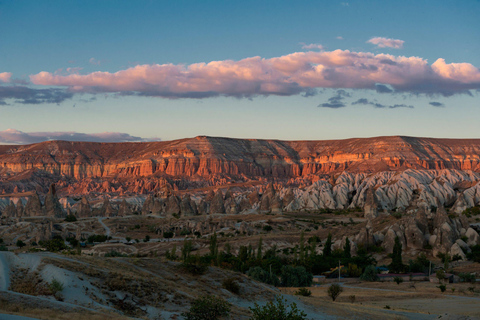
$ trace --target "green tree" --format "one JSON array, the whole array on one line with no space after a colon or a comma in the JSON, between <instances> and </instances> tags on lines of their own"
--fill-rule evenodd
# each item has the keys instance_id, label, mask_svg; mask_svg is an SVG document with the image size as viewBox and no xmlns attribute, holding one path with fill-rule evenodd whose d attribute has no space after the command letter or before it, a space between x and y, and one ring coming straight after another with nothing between
<instances>
[{"instance_id":1,"label":"green tree","mask_svg":"<svg viewBox=\"0 0 480 320\"><path fill-rule=\"evenodd\" d=\"M402 245L398 236L395 239L395 241L392 254L391 255L392 261L389 267L390 270L395 273L401 273L404 271L405 267L403 264L402 259Z\"/></svg>"},{"instance_id":2,"label":"green tree","mask_svg":"<svg viewBox=\"0 0 480 320\"><path fill-rule=\"evenodd\" d=\"M263 241L262 237L260 237L257 250L257 260L261 261L263 256L262 253L262 249Z\"/></svg>"},{"instance_id":3,"label":"green tree","mask_svg":"<svg viewBox=\"0 0 480 320\"><path fill-rule=\"evenodd\" d=\"M270 273L266 271L262 268L258 266L251 268L247 271L247 275L253 279L257 281L258 281L272 285L276 286L280 285L278 277L272 273Z\"/></svg>"},{"instance_id":4,"label":"green tree","mask_svg":"<svg viewBox=\"0 0 480 320\"><path fill-rule=\"evenodd\" d=\"M301 262L304 262L305 258L305 253L304 236L304 231L301 232L299 247L300 249L299 258Z\"/></svg>"},{"instance_id":5,"label":"green tree","mask_svg":"<svg viewBox=\"0 0 480 320\"><path fill-rule=\"evenodd\" d=\"M21 248L27 245L21 240L17 240L16 245L17 247Z\"/></svg>"},{"instance_id":6,"label":"green tree","mask_svg":"<svg viewBox=\"0 0 480 320\"><path fill-rule=\"evenodd\" d=\"M323 254L326 257L328 257L332 255L332 248L331 250L332 242L332 237L331 233L329 233L324 247Z\"/></svg>"},{"instance_id":7,"label":"green tree","mask_svg":"<svg viewBox=\"0 0 480 320\"><path fill-rule=\"evenodd\" d=\"M328 287L327 292L328 296L333 300L331 301L335 301L338 297L343 291L343 288L338 284L334 283Z\"/></svg>"},{"instance_id":8,"label":"green tree","mask_svg":"<svg viewBox=\"0 0 480 320\"><path fill-rule=\"evenodd\" d=\"M203 297L199 298L193 301L190 308L188 312L181 314L187 320L215 320L229 315L231 307L231 304L222 299L222 298L210 295Z\"/></svg>"},{"instance_id":9,"label":"green tree","mask_svg":"<svg viewBox=\"0 0 480 320\"><path fill-rule=\"evenodd\" d=\"M347 236L345 243L343 251L344 251L344 256L346 259L350 259L351 257L351 247L349 238Z\"/></svg>"},{"instance_id":10,"label":"green tree","mask_svg":"<svg viewBox=\"0 0 480 320\"><path fill-rule=\"evenodd\" d=\"M360 276L360 279L366 281L378 281L379 279L375 266L371 265L365 267L364 273Z\"/></svg>"},{"instance_id":11,"label":"green tree","mask_svg":"<svg viewBox=\"0 0 480 320\"><path fill-rule=\"evenodd\" d=\"M307 319L306 313L298 309L296 303L289 304L288 306L286 298L285 300L280 296L276 296L274 301L268 302L265 306L261 306L256 303L254 307L250 309L253 314L250 320L303 320Z\"/></svg>"},{"instance_id":12,"label":"green tree","mask_svg":"<svg viewBox=\"0 0 480 320\"><path fill-rule=\"evenodd\" d=\"M216 231L210 238L209 251L210 249L210 255L213 260L217 260L216 259L218 255L218 247L217 236Z\"/></svg>"},{"instance_id":13,"label":"green tree","mask_svg":"<svg viewBox=\"0 0 480 320\"><path fill-rule=\"evenodd\" d=\"M301 266L294 267L292 266L286 265L281 267L281 286L286 287L307 287L311 286L313 279L313 275L306 271L305 267Z\"/></svg>"},{"instance_id":14,"label":"green tree","mask_svg":"<svg viewBox=\"0 0 480 320\"><path fill-rule=\"evenodd\" d=\"M190 257L190 254L193 248L193 245L191 240L185 240L183 246L181 250L182 258L182 260L184 263L188 261Z\"/></svg>"}]
</instances>

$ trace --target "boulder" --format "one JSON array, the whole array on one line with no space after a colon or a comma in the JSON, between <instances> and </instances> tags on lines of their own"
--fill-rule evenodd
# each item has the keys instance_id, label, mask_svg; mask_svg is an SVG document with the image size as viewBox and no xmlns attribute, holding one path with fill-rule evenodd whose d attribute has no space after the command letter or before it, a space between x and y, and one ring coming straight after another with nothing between
<instances>
[{"instance_id":1,"label":"boulder","mask_svg":"<svg viewBox=\"0 0 480 320\"><path fill-rule=\"evenodd\" d=\"M478 233L472 228L468 228L465 234L465 235L467 238L467 244L470 246L478 245L480 241L480 237Z\"/></svg>"},{"instance_id":2,"label":"boulder","mask_svg":"<svg viewBox=\"0 0 480 320\"><path fill-rule=\"evenodd\" d=\"M458 256L460 257L462 261L467 261L466 256L462 249L459 245L460 244L454 243L450 249L450 255L453 259L454 256Z\"/></svg>"}]
</instances>

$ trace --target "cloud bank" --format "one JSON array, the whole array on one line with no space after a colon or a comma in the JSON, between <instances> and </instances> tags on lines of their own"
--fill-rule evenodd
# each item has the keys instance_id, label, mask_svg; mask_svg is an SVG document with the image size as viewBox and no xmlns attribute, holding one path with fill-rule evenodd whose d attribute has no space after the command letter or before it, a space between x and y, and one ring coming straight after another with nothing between
<instances>
[{"instance_id":1,"label":"cloud bank","mask_svg":"<svg viewBox=\"0 0 480 320\"><path fill-rule=\"evenodd\" d=\"M87 74L71 74L63 75L46 72L42 72L30 76L31 83L38 85L67 87L71 92L87 92L91 93L110 92L169 98L203 98L219 96L248 97L259 95L294 95L307 92L317 88L354 89L365 89L378 90L378 84L388 85L391 91L418 94L437 94L447 96L459 93L465 93L472 89L480 89L480 70L470 63L446 63L444 59L438 59L431 65L424 59L417 57L396 56L387 54L376 54L365 52L353 52L346 50L336 50L328 52L297 52L283 56L266 59L257 56L236 61L228 60L182 65L167 64L139 65L113 73L107 72L95 72Z\"/></svg>"},{"instance_id":2,"label":"cloud bank","mask_svg":"<svg viewBox=\"0 0 480 320\"><path fill-rule=\"evenodd\" d=\"M374 37L367 41L367 43L369 43L373 44L377 46L377 48L386 48L401 49L403 48L404 40L386 38L382 37Z\"/></svg>"},{"instance_id":3,"label":"cloud bank","mask_svg":"<svg viewBox=\"0 0 480 320\"><path fill-rule=\"evenodd\" d=\"M114 132L92 133L92 134L73 132L31 132L27 133L13 129L8 129L0 132L0 143L9 144L28 144L54 140L76 141L97 142L137 142L158 141L161 140L157 138L147 139L130 135L126 133Z\"/></svg>"},{"instance_id":4,"label":"cloud bank","mask_svg":"<svg viewBox=\"0 0 480 320\"><path fill-rule=\"evenodd\" d=\"M74 93L64 89L47 88L45 89L34 89L24 86L0 86L0 105L9 105L8 99L13 99L13 103L28 104L57 103L57 104L62 102L73 97Z\"/></svg>"}]
</instances>

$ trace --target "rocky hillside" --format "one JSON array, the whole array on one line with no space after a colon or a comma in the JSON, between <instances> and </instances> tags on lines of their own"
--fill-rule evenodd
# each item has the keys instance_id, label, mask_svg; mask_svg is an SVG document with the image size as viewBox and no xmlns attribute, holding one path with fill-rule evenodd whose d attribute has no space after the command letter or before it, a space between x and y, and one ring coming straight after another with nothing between
<instances>
[{"instance_id":1,"label":"rocky hillside","mask_svg":"<svg viewBox=\"0 0 480 320\"><path fill-rule=\"evenodd\" d=\"M44 172L74 179L116 177L136 177L162 173L170 176L195 177L210 177L217 174L228 176L247 177L251 179L268 178L292 178L331 173L347 170L351 172L374 172L412 168L417 169L452 169L480 171L480 139L440 139L405 137L401 136L317 141L290 141L222 138L200 136L195 138L161 142L141 143L97 143L54 141L22 146L0 146L0 166L2 174L11 176L33 169L38 169Z\"/></svg>"}]
</instances>

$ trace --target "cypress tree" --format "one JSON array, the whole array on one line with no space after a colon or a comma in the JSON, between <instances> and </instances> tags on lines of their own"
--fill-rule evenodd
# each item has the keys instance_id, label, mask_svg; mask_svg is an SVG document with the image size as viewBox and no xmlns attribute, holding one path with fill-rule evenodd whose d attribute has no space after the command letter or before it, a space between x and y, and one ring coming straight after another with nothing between
<instances>
[{"instance_id":1,"label":"cypress tree","mask_svg":"<svg viewBox=\"0 0 480 320\"><path fill-rule=\"evenodd\" d=\"M395 239L395 241L392 254L391 255L392 261L390 265L389 264L389 269L394 272L397 273L403 272L404 266L402 260L402 245L398 236Z\"/></svg>"},{"instance_id":2,"label":"cypress tree","mask_svg":"<svg viewBox=\"0 0 480 320\"><path fill-rule=\"evenodd\" d=\"M324 247L323 254L326 257L331 256L332 252L331 245L332 247L332 237L331 233L329 233L327 239L327 240Z\"/></svg>"},{"instance_id":3,"label":"cypress tree","mask_svg":"<svg viewBox=\"0 0 480 320\"><path fill-rule=\"evenodd\" d=\"M344 256L346 259L350 259L351 257L351 248L350 241L347 236L345 243L344 250Z\"/></svg>"},{"instance_id":4,"label":"cypress tree","mask_svg":"<svg viewBox=\"0 0 480 320\"><path fill-rule=\"evenodd\" d=\"M305 254L304 241L304 232L302 231L300 239L300 252L299 257L301 262L304 262L305 258Z\"/></svg>"},{"instance_id":5,"label":"cypress tree","mask_svg":"<svg viewBox=\"0 0 480 320\"><path fill-rule=\"evenodd\" d=\"M257 260L259 260L259 262L262 258L262 247L263 241L262 237L260 237L258 246L257 255Z\"/></svg>"}]
</instances>

